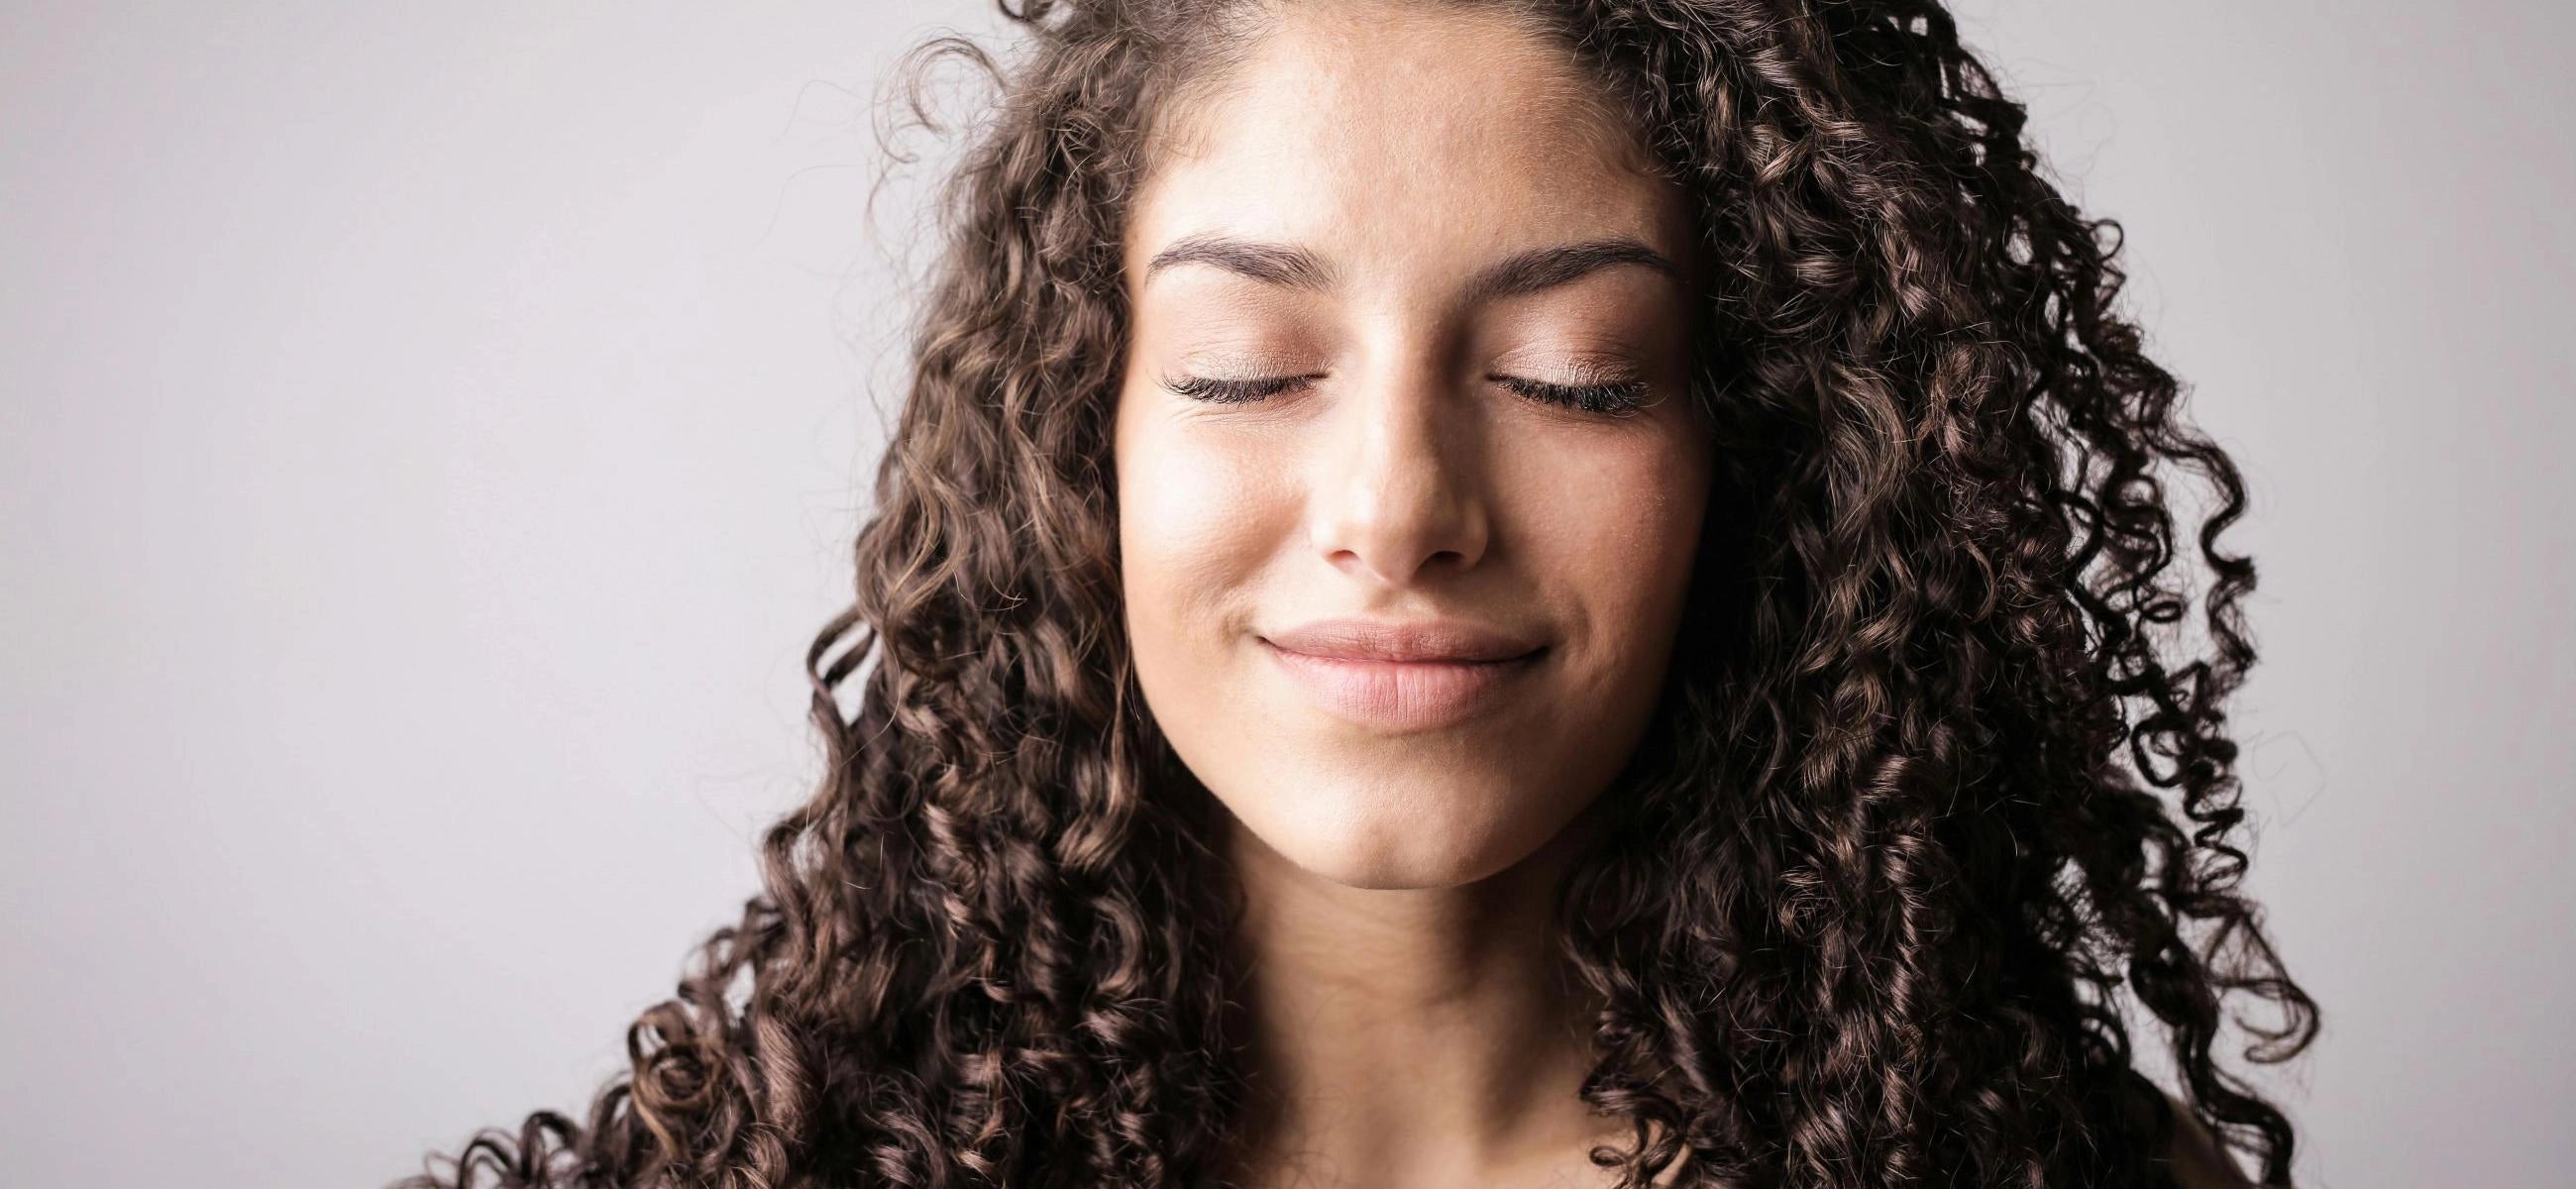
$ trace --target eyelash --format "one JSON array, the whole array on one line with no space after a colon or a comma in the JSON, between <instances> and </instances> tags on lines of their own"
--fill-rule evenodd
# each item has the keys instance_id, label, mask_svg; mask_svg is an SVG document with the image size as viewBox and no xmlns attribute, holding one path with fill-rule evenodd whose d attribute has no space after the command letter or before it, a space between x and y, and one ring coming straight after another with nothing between
<instances>
[{"instance_id":1,"label":"eyelash","mask_svg":"<svg viewBox=\"0 0 2576 1189\"><path fill-rule=\"evenodd\" d=\"M1519 394L1545 403L1611 417L1631 416L1644 406L1649 386L1641 380L1587 385L1561 385L1515 377L1491 377ZM1178 395L1218 404L1253 403L1286 390L1313 377L1286 376L1236 380L1191 376L1168 382L1167 387Z\"/></svg>"}]
</instances>

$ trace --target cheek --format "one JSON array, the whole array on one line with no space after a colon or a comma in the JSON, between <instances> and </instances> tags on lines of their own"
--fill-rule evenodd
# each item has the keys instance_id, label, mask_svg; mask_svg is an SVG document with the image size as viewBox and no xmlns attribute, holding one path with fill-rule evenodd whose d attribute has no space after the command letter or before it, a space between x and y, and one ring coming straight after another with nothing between
<instances>
[{"instance_id":1,"label":"cheek","mask_svg":"<svg viewBox=\"0 0 2576 1189\"><path fill-rule=\"evenodd\" d=\"M1183 423L1122 427L1117 450L1121 568L1128 615L1140 661L1185 654L1185 649L1223 644L1251 612L1249 584L1272 550L1287 497L1277 486L1278 467L1264 464L1256 448L1212 442Z\"/></svg>"},{"instance_id":2,"label":"cheek","mask_svg":"<svg viewBox=\"0 0 2576 1189\"><path fill-rule=\"evenodd\" d=\"M1687 443L1621 443L1615 448L1534 457L1514 483L1527 501L1519 515L1528 566L1581 618L1586 655L1572 675L1600 705L1631 705L1650 698L1659 689L1698 546L1708 491L1705 462Z\"/></svg>"}]
</instances>

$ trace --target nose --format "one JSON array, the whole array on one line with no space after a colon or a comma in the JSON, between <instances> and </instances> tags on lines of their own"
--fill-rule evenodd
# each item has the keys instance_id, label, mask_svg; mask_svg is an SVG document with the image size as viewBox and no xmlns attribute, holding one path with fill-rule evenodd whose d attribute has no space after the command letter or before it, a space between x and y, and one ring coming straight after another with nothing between
<instances>
[{"instance_id":1,"label":"nose","mask_svg":"<svg viewBox=\"0 0 2576 1189\"><path fill-rule=\"evenodd\" d=\"M1345 572L1389 587L1417 582L1428 567L1468 568L1476 564L1486 549L1490 528L1485 500L1478 427L1456 414L1442 370L1426 363L1347 392L1328 420L1328 439L1319 446L1309 508L1309 537L1321 556Z\"/></svg>"}]
</instances>

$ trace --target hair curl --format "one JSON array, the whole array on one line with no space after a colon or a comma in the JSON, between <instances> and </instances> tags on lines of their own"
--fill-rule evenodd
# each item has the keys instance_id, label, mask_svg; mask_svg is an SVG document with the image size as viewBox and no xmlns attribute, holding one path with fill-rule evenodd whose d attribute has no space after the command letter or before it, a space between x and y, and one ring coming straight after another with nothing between
<instances>
[{"instance_id":1,"label":"hair curl","mask_svg":"<svg viewBox=\"0 0 2576 1189\"><path fill-rule=\"evenodd\" d=\"M1644 744L1611 790L1622 815L1558 903L1563 952L1602 1001L1585 1101L1634 1122L1634 1144L1593 1153L1631 1187L1676 1168L1685 1184L1798 1187L2170 1185L2175 1102L2132 1066L2124 995L2162 1021L2189 1114L2280 1186L2291 1183L2290 1121L2212 1054L2229 1022L2259 1038L2248 1060L2286 1061L2315 1038L2316 1006L2280 965L2241 882L2240 801L2222 706L2255 656L2239 609L2255 571L2216 540L2246 507L2235 464L2181 418L2178 386L2117 312L2119 223L2084 218L2039 174L2024 118L1931 0L1572 0L1510 5L1580 55L1692 195L1720 282L1701 312L1701 397L1721 426L1720 477L1666 694ZM1246 44L1242 5L1191 0L1025 0L1026 52L1006 67L954 34L924 44L906 73L962 58L1002 81L1000 101L941 194L945 248L914 337L910 388L856 546L856 600L818 634L807 661L829 768L815 796L764 833L762 893L704 943L672 998L629 1029L632 1066L597 1093L586 1123L538 1110L514 1136L490 1128L398 1189L492 1186L1168 1186L1214 1179L1246 1095L1224 943L1242 894L1210 844L1211 804L1145 714L1124 641L1107 432L1122 359L1121 217L1157 141L1154 120ZM2212 576L2196 646L2166 481L2187 472L2214 497L2193 538ZM2277 1027L2221 1012L2231 993L2274 1004ZM835 693L863 669L857 711L845 718Z\"/></svg>"}]
</instances>

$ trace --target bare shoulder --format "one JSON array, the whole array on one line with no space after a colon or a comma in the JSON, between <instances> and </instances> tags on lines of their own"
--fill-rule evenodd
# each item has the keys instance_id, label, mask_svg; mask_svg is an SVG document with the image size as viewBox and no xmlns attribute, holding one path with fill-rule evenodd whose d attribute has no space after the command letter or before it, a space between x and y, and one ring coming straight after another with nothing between
<instances>
[{"instance_id":1,"label":"bare shoulder","mask_svg":"<svg viewBox=\"0 0 2576 1189\"><path fill-rule=\"evenodd\" d=\"M2185 1105L2167 1095L2176 1115L2172 1153L2176 1182L2185 1189L2253 1189L2253 1182L2245 1176L2228 1153Z\"/></svg>"}]
</instances>

